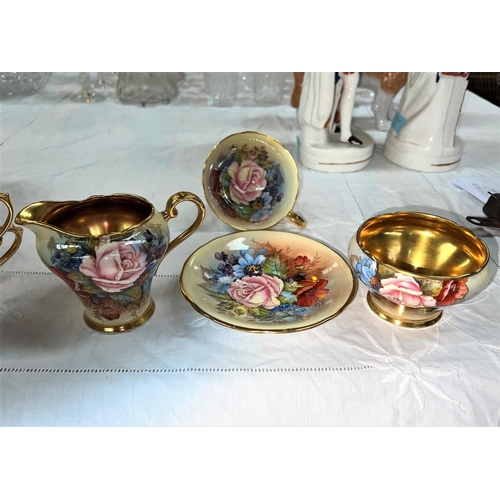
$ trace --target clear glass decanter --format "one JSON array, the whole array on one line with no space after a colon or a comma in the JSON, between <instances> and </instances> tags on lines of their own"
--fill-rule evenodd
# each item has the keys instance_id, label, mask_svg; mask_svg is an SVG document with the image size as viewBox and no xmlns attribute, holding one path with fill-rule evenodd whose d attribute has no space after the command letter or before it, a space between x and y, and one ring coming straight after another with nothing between
<instances>
[{"instance_id":1,"label":"clear glass decanter","mask_svg":"<svg viewBox=\"0 0 500 500\"><path fill-rule=\"evenodd\" d=\"M147 72L136 73L119 73L116 91L119 100L124 104L134 104L144 106L163 104L169 104L180 93L177 85L169 73L159 72L155 72L151 73Z\"/></svg>"}]
</instances>

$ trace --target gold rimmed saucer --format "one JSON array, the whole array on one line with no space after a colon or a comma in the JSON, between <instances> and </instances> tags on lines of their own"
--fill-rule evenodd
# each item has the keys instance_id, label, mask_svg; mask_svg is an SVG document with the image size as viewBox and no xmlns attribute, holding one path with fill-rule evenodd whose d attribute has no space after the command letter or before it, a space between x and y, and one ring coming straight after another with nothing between
<instances>
[{"instance_id":1,"label":"gold rimmed saucer","mask_svg":"<svg viewBox=\"0 0 500 500\"><path fill-rule=\"evenodd\" d=\"M247 131L233 134L220 141L208 155L202 173L202 180L205 197L210 208L221 220L235 229L244 230L262 230L273 226L286 218L303 230L307 224L303 217L292 210L299 192L299 179L297 166L291 153L277 140L261 132Z\"/></svg>"},{"instance_id":2,"label":"gold rimmed saucer","mask_svg":"<svg viewBox=\"0 0 500 500\"><path fill-rule=\"evenodd\" d=\"M183 267L180 278L181 290L187 300L197 311L215 322L231 328L254 333L287 333L303 331L317 326L338 316L353 301L357 288L357 281L347 261L331 248L320 242L302 235L279 231L258 230L232 233L212 240L202 246L189 256Z\"/></svg>"}]
</instances>

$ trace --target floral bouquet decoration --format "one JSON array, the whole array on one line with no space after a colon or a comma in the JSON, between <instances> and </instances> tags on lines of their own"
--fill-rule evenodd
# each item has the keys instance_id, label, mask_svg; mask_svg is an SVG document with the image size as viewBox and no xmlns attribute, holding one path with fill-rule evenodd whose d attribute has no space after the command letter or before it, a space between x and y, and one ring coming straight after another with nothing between
<instances>
[{"instance_id":1,"label":"floral bouquet decoration","mask_svg":"<svg viewBox=\"0 0 500 500\"><path fill-rule=\"evenodd\" d=\"M87 239L63 240L57 242L52 236L48 245L50 260L46 265L75 291L85 307L91 309L96 320L116 321L124 314L130 314L134 319L149 301L151 284L155 273L167 248L167 242L164 235L156 234L147 229L143 234L138 234L127 240L123 240L118 235L116 240L112 237L96 237Z\"/></svg>"},{"instance_id":2,"label":"floral bouquet decoration","mask_svg":"<svg viewBox=\"0 0 500 500\"><path fill-rule=\"evenodd\" d=\"M322 278L326 271L319 256L298 255L289 248L279 249L268 242L262 244L254 241L255 247L229 254L222 252L215 252L213 266L200 268L205 282L200 284L215 301L215 306L218 311L229 316L242 316L251 321L278 323L287 323L307 318L312 311L323 306L329 293L328 280Z\"/></svg>"},{"instance_id":3,"label":"floral bouquet decoration","mask_svg":"<svg viewBox=\"0 0 500 500\"><path fill-rule=\"evenodd\" d=\"M213 195L226 215L252 222L261 222L269 218L274 206L282 201L284 180L280 170L280 165L270 160L266 146L254 146L250 148L246 144L241 147L232 146L229 153L219 158L219 166L210 175L210 187Z\"/></svg>"},{"instance_id":4,"label":"floral bouquet decoration","mask_svg":"<svg viewBox=\"0 0 500 500\"><path fill-rule=\"evenodd\" d=\"M351 255L351 263L358 278L372 291L377 293L393 302L411 307L426 307L433 308L451 305L463 298L468 294L467 278L447 280L439 280L413 276L397 272L386 266L375 261L368 257L360 257L356 255Z\"/></svg>"}]
</instances>

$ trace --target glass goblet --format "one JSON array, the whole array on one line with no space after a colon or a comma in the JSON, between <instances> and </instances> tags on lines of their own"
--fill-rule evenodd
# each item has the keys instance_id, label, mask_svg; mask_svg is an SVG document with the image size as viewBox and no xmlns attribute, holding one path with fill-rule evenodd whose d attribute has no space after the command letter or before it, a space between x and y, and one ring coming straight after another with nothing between
<instances>
[{"instance_id":1,"label":"glass goblet","mask_svg":"<svg viewBox=\"0 0 500 500\"><path fill-rule=\"evenodd\" d=\"M91 103L100 102L104 101L107 97L106 95L99 93L94 90L91 78L91 73L87 72L81 72L79 76L82 87L79 93L75 94L70 99L75 102L87 103Z\"/></svg>"},{"instance_id":2,"label":"glass goblet","mask_svg":"<svg viewBox=\"0 0 500 500\"><path fill-rule=\"evenodd\" d=\"M94 85L96 87L103 90L110 88L115 88L117 83L118 77L118 72L98 72Z\"/></svg>"}]
</instances>

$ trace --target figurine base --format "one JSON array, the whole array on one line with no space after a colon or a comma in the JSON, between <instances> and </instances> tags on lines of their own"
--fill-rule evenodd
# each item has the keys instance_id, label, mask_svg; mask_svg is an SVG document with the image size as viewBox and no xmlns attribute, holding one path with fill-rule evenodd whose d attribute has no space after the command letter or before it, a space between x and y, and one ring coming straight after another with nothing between
<instances>
[{"instance_id":1,"label":"figurine base","mask_svg":"<svg viewBox=\"0 0 500 500\"><path fill-rule=\"evenodd\" d=\"M412 144L402 142L389 132L387 137L383 154L389 160L399 166L413 170L430 173L446 172L455 169L461 160L463 149L461 140L455 136L456 147L444 149L439 155L432 151Z\"/></svg>"},{"instance_id":2,"label":"figurine base","mask_svg":"<svg viewBox=\"0 0 500 500\"><path fill-rule=\"evenodd\" d=\"M346 173L358 171L366 167L371 160L374 148L374 141L370 136L362 131L353 129L353 135L362 141L362 145L356 145L345 143L340 141L340 134L336 134L329 138L327 142L311 142L307 143L301 142L299 149L299 160L300 164L307 168L318 171L329 173ZM304 138L303 133L300 138Z\"/></svg>"}]
</instances>

